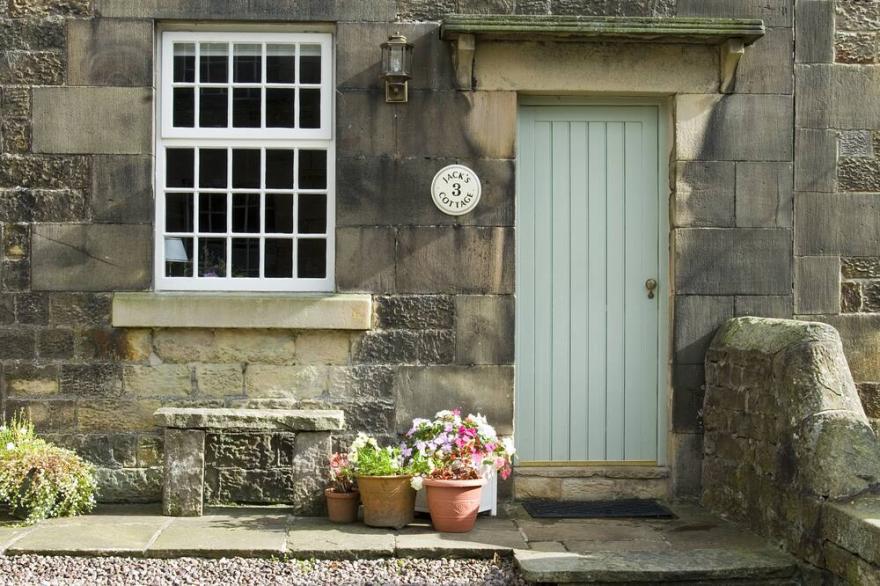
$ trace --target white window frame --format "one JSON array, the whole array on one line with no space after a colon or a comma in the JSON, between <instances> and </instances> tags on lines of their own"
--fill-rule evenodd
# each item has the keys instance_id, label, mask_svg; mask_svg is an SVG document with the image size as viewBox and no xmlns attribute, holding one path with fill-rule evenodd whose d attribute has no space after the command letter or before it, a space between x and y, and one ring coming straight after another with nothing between
<instances>
[{"instance_id":1,"label":"white window frame","mask_svg":"<svg viewBox=\"0 0 880 586\"><path fill-rule=\"evenodd\" d=\"M333 66L334 62L332 35L327 33L205 32L161 31L159 83L158 121L155 145L155 262L154 273L156 290L177 291L252 291L327 292L335 290L335 144L333 128L334 96ZM198 183L192 188L165 188L166 148L245 148L260 149L327 150L326 188L322 190L300 190L298 184L298 155L294 155L294 234L288 236L293 240L293 271L297 271L297 242L301 239L326 239L326 270L324 278L198 277L198 266L193 258L193 277L166 277L165 246L165 193L199 193ZM239 43L292 43L319 44L321 48L321 116L320 129L204 128L172 128L173 46L176 42L208 42ZM298 234L298 204L300 193L326 193L327 205L326 229L324 235ZM260 233L235 235L240 238L260 238L261 244L266 238L264 222L266 192L291 193L287 190L265 189L265 156L261 154L260 189L232 189L230 164L228 170L227 191L227 233L220 233L215 237L227 238L227 265L230 269L231 250L232 192L261 193L261 218ZM242 85L272 87L264 82ZM198 217L198 200L194 204L195 222ZM299 77L299 50L297 45L297 81ZM287 235L270 235L269 238L287 238ZM295 106L297 121L299 103ZM197 174L198 159L196 155L195 162Z\"/></svg>"}]
</instances>

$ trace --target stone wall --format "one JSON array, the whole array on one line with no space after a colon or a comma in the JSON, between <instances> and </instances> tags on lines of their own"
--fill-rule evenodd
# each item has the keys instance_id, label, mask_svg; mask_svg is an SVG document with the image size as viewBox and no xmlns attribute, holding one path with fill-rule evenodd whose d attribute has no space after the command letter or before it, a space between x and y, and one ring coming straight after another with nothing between
<instances>
[{"instance_id":1,"label":"stone wall","mask_svg":"<svg viewBox=\"0 0 880 586\"><path fill-rule=\"evenodd\" d=\"M876 536L877 528L867 521L871 514L854 512L864 508L876 512L876 496L859 500L861 494L880 490L880 443L863 410L836 331L824 323L738 317L724 324L715 337L706 356L706 392L704 408L705 442L702 501L705 506L747 524L756 531L776 541L808 563L851 580L860 573L866 578L848 583L873 583L880 574L876 551L863 547L865 534Z\"/></svg>"}]
</instances>

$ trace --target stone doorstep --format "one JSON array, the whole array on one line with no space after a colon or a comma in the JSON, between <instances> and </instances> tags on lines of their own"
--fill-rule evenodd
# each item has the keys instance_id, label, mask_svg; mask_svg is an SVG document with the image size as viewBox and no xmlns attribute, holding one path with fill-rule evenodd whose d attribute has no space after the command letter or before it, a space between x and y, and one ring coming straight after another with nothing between
<instances>
[{"instance_id":1,"label":"stone doorstep","mask_svg":"<svg viewBox=\"0 0 880 586\"><path fill-rule=\"evenodd\" d=\"M670 477L668 467L662 466L607 466L597 465L593 466L520 466L514 467L514 474L518 476L564 478L581 478L600 477L620 479L657 479Z\"/></svg>"},{"instance_id":2,"label":"stone doorstep","mask_svg":"<svg viewBox=\"0 0 880 586\"><path fill-rule=\"evenodd\" d=\"M561 467L546 466L514 467L513 478L513 490L515 500L534 499L569 500L603 500L623 498L667 499L669 495L669 469L661 466L568 466Z\"/></svg>"},{"instance_id":3,"label":"stone doorstep","mask_svg":"<svg viewBox=\"0 0 880 586\"><path fill-rule=\"evenodd\" d=\"M221 408L173 408L165 407L157 410L154 414L156 424L161 427L184 429L220 429L226 431L240 430L245 431L335 431L344 429L344 413L340 410L249 409Z\"/></svg>"}]
</instances>

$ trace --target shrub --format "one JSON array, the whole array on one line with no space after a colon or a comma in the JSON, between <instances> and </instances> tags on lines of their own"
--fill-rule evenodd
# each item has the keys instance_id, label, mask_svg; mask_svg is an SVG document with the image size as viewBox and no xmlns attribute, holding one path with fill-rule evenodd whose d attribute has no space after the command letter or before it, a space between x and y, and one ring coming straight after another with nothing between
<instances>
[{"instance_id":1,"label":"shrub","mask_svg":"<svg viewBox=\"0 0 880 586\"><path fill-rule=\"evenodd\" d=\"M75 515L91 511L95 504L94 496L96 488L93 466L84 461L72 451L55 446L37 437L32 424L25 417L14 417L8 425L0 426L0 503L5 503L15 515L24 518L28 525L44 518Z\"/></svg>"}]
</instances>

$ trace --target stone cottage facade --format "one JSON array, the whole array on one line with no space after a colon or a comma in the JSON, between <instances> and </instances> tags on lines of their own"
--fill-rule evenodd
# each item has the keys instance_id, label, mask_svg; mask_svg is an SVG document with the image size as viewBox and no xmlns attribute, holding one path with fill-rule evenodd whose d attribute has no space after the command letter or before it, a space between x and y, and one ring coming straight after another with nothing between
<instances>
[{"instance_id":1,"label":"stone cottage facade","mask_svg":"<svg viewBox=\"0 0 880 586\"><path fill-rule=\"evenodd\" d=\"M348 431L333 440L342 446L352 432L365 431L387 438L406 429L411 418L455 406L485 413L505 435L544 403L516 401L520 361L527 359L515 346L525 215L516 207L523 108L558 104L651 107L659 133L659 272L638 276L637 294L650 276L656 283L656 438L647 438L655 458L604 457L598 460L637 460L652 471L637 477L681 499L700 495L704 361L710 338L721 323L734 316L797 317L832 324L840 334L868 416L880 418L880 3L871 0L4 0L0 3L0 221L2 221L2 282L0 282L0 399L7 417L22 409L55 441L74 448L99 466L103 498L110 501L158 501L162 482L162 436L154 425L153 411L167 405L295 404L298 407L343 409ZM183 97L193 83L184 72L170 83L174 59L162 50L163 34L243 35L241 45L265 44L267 64L274 35L305 35L296 53L301 58L326 39L326 52L321 54L328 75L270 85L268 72L257 80L258 90L298 91L297 129L317 129L294 143L272 143L279 151L299 152L296 197L323 196L317 217L300 203L296 270L319 282L308 294L295 284L272 291L184 290L161 279L194 277L192 264L177 275L164 234L182 234L183 260L192 257L191 227L157 227L157 203L170 210L172 197L228 184L193 186L193 148L208 150L219 135L166 132L161 106L179 88ZM292 439L269 435L217 440L209 449L209 492L217 500L279 500ZM429 198L434 173L449 163L473 168L483 186L478 208L462 217L441 214ZM407 104L386 103L379 46L397 31L415 46ZM551 497L596 494L580 478L531 483L522 475L523 495ZM571 17L640 17L643 29L614 30L622 22L592 20L604 32L587 35ZM189 150L180 183L159 184L174 159L163 149ZM202 174L219 167L237 182L235 155L200 159ZM322 90L322 118L305 121L309 91ZM258 132L236 134L234 148L262 148ZM290 236L267 238L267 227L250 239L271 246L291 246ZM200 75L209 76L213 49L199 45ZM194 56L196 44L215 38L192 36L180 62ZM534 460L587 461L591 455L535 457ZM291 266L260 268L291 279ZM221 229L223 242L233 242L236 227ZM198 266L200 278L226 268ZM318 221L317 231L303 228L302 218ZM325 150L317 164L302 153Z\"/></svg>"}]
</instances>

